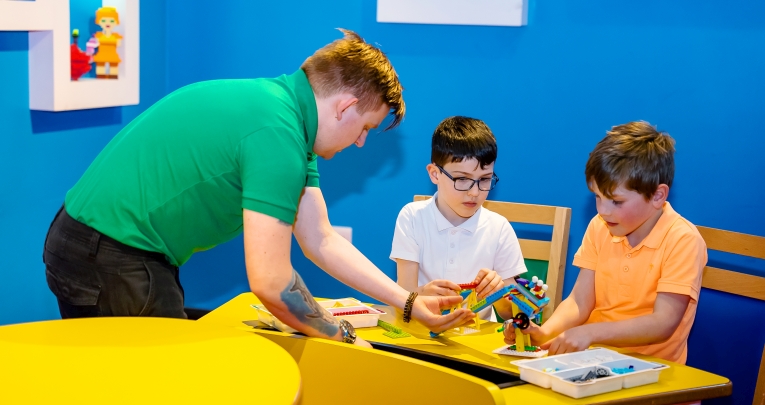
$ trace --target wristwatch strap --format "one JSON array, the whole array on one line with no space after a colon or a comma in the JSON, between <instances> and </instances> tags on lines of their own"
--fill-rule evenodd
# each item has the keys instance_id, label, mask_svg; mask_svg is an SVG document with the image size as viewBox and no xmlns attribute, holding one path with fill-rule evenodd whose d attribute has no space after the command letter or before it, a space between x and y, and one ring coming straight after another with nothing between
<instances>
[{"instance_id":1,"label":"wristwatch strap","mask_svg":"<svg viewBox=\"0 0 765 405\"><path fill-rule=\"evenodd\" d=\"M355 328L346 320L340 318L339 322L342 335L342 342L351 344L355 343L357 337L355 332Z\"/></svg>"}]
</instances>

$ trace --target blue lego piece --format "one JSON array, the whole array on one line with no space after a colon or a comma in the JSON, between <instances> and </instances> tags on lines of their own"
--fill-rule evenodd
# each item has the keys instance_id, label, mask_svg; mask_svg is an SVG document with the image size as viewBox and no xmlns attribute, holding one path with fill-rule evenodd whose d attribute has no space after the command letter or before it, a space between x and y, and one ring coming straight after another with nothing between
<instances>
[{"instance_id":1,"label":"blue lego piece","mask_svg":"<svg viewBox=\"0 0 765 405\"><path fill-rule=\"evenodd\" d=\"M487 296L469 309L473 312L476 313L491 305L502 298L506 295L510 293L510 287L503 287L503 288Z\"/></svg>"},{"instance_id":2,"label":"blue lego piece","mask_svg":"<svg viewBox=\"0 0 765 405\"><path fill-rule=\"evenodd\" d=\"M520 293L533 304L537 306L539 306L537 304L538 300L535 295L530 292L525 286L521 285L513 285L512 284L511 289L519 292Z\"/></svg>"},{"instance_id":3,"label":"blue lego piece","mask_svg":"<svg viewBox=\"0 0 765 405\"><path fill-rule=\"evenodd\" d=\"M514 295L511 295L510 298L511 299L513 303L517 305L520 311L526 314L531 317L535 315L536 311L525 302L519 298Z\"/></svg>"},{"instance_id":4,"label":"blue lego piece","mask_svg":"<svg viewBox=\"0 0 765 405\"><path fill-rule=\"evenodd\" d=\"M617 368L611 368L611 371L617 374L624 374L632 372L634 372L634 366L630 365L629 367Z\"/></svg>"},{"instance_id":5,"label":"blue lego piece","mask_svg":"<svg viewBox=\"0 0 765 405\"><path fill-rule=\"evenodd\" d=\"M542 317L543 313L542 312L538 312L533 318L532 321L536 324L540 326L542 325Z\"/></svg>"}]
</instances>

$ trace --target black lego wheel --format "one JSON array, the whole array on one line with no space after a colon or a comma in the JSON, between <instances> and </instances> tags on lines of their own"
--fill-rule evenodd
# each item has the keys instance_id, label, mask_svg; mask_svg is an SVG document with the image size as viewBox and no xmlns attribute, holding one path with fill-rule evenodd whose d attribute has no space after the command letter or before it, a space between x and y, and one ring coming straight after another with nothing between
<instances>
[{"instance_id":1,"label":"black lego wheel","mask_svg":"<svg viewBox=\"0 0 765 405\"><path fill-rule=\"evenodd\" d=\"M529 318L525 313L521 312L520 312L514 316L514 323L522 330L524 330L529 327L530 323L530 319Z\"/></svg>"}]
</instances>

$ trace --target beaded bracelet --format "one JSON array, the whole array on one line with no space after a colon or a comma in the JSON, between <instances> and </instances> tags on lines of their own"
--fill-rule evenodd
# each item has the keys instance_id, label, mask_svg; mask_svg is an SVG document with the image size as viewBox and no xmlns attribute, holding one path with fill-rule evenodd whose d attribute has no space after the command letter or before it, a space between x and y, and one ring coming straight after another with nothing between
<instances>
[{"instance_id":1,"label":"beaded bracelet","mask_svg":"<svg viewBox=\"0 0 765 405\"><path fill-rule=\"evenodd\" d=\"M403 319L404 323L409 323L411 319L411 314L413 306L413 303L417 296L418 296L418 292L411 292L407 300L404 308Z\"/></svg>"}]
</instances>

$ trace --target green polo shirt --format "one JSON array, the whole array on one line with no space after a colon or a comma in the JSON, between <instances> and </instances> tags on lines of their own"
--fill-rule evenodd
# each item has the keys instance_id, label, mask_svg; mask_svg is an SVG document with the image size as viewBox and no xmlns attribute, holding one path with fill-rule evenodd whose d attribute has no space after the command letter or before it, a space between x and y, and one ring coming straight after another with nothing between
<instances>
[{"instance_id":1,"label":"green polo shirt","mask_svg":"<svg viewBox=\"0 0 765 405\"><path fill-rule=\"evenodd\" d=\"M70 216L125 244L145 250L164 253L173 265L183 265L194 252L207 249L227 241L242 233L242 208L262 213L291 224L295 218L302 189L307 186L318 187L318 172L313 148L318 122L314 95L304 71L271 79L219 80L196 83L182 88L166 96L131 122L112 139L66 196L65 207Z\"/></svg>"}]
</instances>

